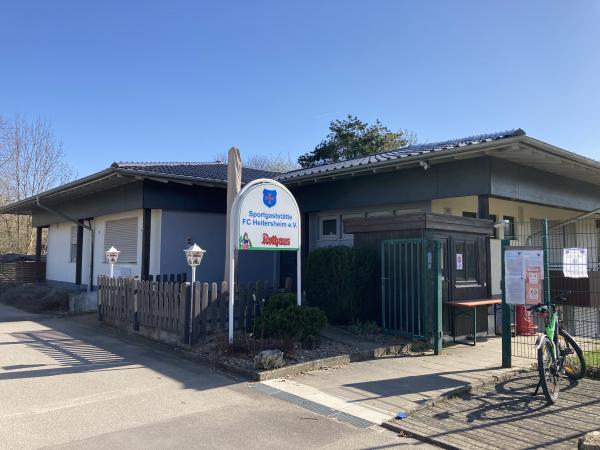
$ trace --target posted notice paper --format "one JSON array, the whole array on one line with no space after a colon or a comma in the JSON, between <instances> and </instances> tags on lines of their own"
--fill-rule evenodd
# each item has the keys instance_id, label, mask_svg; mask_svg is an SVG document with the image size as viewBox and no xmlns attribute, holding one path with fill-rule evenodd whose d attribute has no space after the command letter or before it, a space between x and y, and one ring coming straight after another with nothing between
<instances>
[{"instance_id":1,"label":"posted notice paper","mask_svg":"<svg viewBox=\"0 0 600 450\"><path fill-rule=\"evenodd\" d=\"M587 248L563 248L563 273L566 278L588 278L588 273L587 268L588 264L587 259Z\"/></svg>"}]
</instances>

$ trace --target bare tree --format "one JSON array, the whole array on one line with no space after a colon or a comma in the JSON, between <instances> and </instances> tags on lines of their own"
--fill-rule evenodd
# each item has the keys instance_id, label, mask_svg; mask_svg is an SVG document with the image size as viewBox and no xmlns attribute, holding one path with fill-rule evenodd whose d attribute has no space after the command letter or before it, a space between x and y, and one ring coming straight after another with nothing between
<instances>
[{"instance_id":1,"label":"bare tree","mask_svg":"<svg viewBox=\"0 0 600 450\"><path fill-rule=\"evenodd\" d=\"M247 156L242 155L242 161L243 167L247 167L251 168L260 169L277 172L285 172L296 169L300 167L297 162L292 159L289 154L285 155L280 153L276 154L271 154L267 155L259 154L255 154ZM227 156L225 152L215 153L213 158L216 162L227 163Z\"/></svg>"},{"instance_id":2,"label":"bare tree","mask_svg":"<svg viewBox=\"0 0 600 450\"><path fill-rule=\"evenodd\" d=\"M66 161L61 142L55 137L51 128L47 122L39 118L30 124L22 116L17 116L13 121L7 121L0 118L0 157L5 157L0 168L0 201L5 204L19 201L74 179L75 173ZM14 216L4 215L0 224L3 238L0 242L0 252L30 253L33 249L33 239L31 216Z\"/></svg>"}]
</instances>

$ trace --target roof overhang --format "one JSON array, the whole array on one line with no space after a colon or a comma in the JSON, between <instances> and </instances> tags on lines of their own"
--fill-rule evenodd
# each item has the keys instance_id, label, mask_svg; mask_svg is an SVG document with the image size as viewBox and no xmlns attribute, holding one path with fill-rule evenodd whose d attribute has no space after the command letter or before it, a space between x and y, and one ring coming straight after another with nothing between
<instances>
[{"instance_id":1,"label":"roof overhang","mask_svg":"<svg viewBox=\"0 0 600 450\"><path fill-rule=\"evenodd\" d=\"M487 156L510 161L520 165L534 168L570 178L591 183L600 186L600 163L591 159L524 135L500 140L447 149L391 160L386 160L364 165L329 171L324 167L322 172L300 176L282 181L286 186L297 186L351 177L361 176L418 167L422 167L424 162L431 166L461 160L483 157Z\"/></svg>"},{"instance_id":2,"label":"roof overhang","mask_svg":"<svg viewBox=\"0 0 600 450\"><path fill-rule=\"evenodd\" d=\"M147 173L137 170L128 170L112 167L102 171L25 199L0 208L0 214L10 214L31 215L34 211L39 209L38 202L56 205L128 184L138 181L147 180L165 183L174 183L187 185L226 188L227 183L221 180L203 179L195 177L163 175L152 173Z\"/></svg>"}]
</instances>

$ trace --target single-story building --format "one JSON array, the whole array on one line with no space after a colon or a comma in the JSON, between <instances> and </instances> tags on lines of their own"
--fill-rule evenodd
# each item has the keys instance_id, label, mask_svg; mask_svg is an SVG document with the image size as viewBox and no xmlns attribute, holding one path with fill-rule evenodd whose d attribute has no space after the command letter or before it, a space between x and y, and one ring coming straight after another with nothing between
<instances>
[{"instance_id":1,"label":"single-story building","mask_svg":"<svg viewBox=\"0 0 600 450\"><path fill-rule=\"evenodd\" d=\"M600 208L600 164L596 161L530 137L521 129L432 143L411 145L397 150L281 173L244 168L243 184L257 178L274 178L288 187L296 197L302 214L304 259L311 250L332 245L354 245L354 236L345 229L344 222L350 219L388 217L418 212L511 222L504 231L501 227L487 240L448 242L444 258L448 272L447 287L450 297L491 297L500 295L500 238L516 240L526 232L520 227L538 229L542 219L567 220L583 216L595 217ZM103 253L112 244L122 251L118 264L119 274L143 277L161 273L178 273L187 271L182 250L193 241L208 250L198 276L203 280L218 281L223 277L225 249L226 165L219 163L116 163L106 170L0 209L0 214L31 214L36 228L48 227L47 280L84 284L109 271ZM247 279L279 279L296 274L293 255L254 252L242 272ZM560 234L553 235L556 247L580 245L579 222L564 225ZM595 243L590 249L590 268L598 271ZM456 268L456 253L464 254L464 269ZM595 227L592 235L600 237Z\"/></svg>"},{"instance_id":2,"label":"single-story building","mask_svg":"<svg viewBox=\"0 0 600 450\"><path fill-rule=\"evenodd\" d=\"M110 269L105 258L105 251L114 245L120 252L114 275L147 278L151 275L180 274L189 272L183 250L196 242L207 251L198 273L200 281L222 281L225 262L225 249L227 165L220 163L126 163L115 163L102 171L2 208L2 213L31 215L33 224L38 234L37 253L40 253L42 228L47 228L46 281L87 286L96 282L98 275L108 275ZM275 278L276 254L269 252L256 252L240 256L245 269L240 281L271 280ZM242 185L257 178L274 177L277 173L245 167L242 172Z\"/></svg>"}]
</instances>

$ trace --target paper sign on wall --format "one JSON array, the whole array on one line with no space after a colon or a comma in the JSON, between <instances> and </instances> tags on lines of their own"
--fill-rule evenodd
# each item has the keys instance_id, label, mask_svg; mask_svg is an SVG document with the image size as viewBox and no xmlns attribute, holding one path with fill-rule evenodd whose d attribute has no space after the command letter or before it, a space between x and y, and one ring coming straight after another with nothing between
<instances>
[{"instance_id":1,"label":"paper sign on wall","mask_svg":"<svg viewBox=\"0 0 600 450\"><path fill-rule=\"evenodd\" d=\"M525 288L525 303L531 305L541 303L542 282L541 277L541 267L537 266L533 267L529 266L530 267L526 267Z\"/></svg>"},{"instance_id":2,"label":"paper sign on wall","mask_svg":"<svg viewBox=\"0 0 600 450\"><path fill-rule=\"evenodd\" d=\"M506 248L504 255L504 272L505 299L508 304L536 304L542 302L543 290L542 285L542 281L544 277L543 250L516 248Z\"/></svg>"},{"instance_id":3,"label":"paper sign on wall","mask_svg":"<svg viewBox=\"0 0 600 450\"><path fill-rule=\"evenodd\" d=\"M587 267L587 248L563 248L563 273L566 278L588 278Z\"/></svg>"},{"instance_id":4,"label":"paper sign on wall","mask_svg":"<svg viewBox=\"0 0 600 450\"><path fill-rule=\"evenodd\" d=\"M456 269L459 270L463 270L463 254L459 253L457 253L456 256Z\"/></svg>"}]
</instances>

